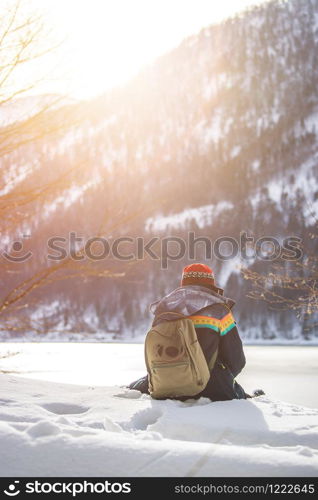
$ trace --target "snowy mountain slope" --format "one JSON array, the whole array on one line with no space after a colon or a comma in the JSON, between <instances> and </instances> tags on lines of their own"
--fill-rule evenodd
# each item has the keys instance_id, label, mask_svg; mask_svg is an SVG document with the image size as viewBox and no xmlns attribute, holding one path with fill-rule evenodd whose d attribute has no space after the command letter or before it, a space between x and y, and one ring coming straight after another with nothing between
<instances>
[{"instance_id":1,"label":"snowy mountain slope","mask_svg":"<svg viewBox=\"0 0 318 500\"><path fill-rule=\"evenodd\" d=\"M263 397L250 401L236 401L212 403L206 399L184 403L169 401L155 401L137 392L119 388L103 388L76 386L38 381L2 375L0 392L1 404L0 427L0 476L151 476L228 476L230 471L232 476L316 476L318 472L318 443L317 410L286 404Z\"/></svg>"},{"instance_id":2,"label":"snowy mountain slope","mask_svg":"<svg viewBox=\"0 0 318 500\"><path fill-rule=\"evenodd\" d=\"M131 82L92 101L74 105L74 115L82 117L79 124L55 138L22 148L4 162L6 174L2 180L17 179L21 189L40 184L64 173L65 167L76 166L69 187L27 207L29 216L17 230L17 235L33 234L28 244L34 255L32 262L20 267L20 280L26 278L43 264L46 243L52 234L67 237L72 230L89 239L105 219L104 235L142 237L172 235L186 238L189 230L195 231L197 237L207 236L213 240L221 236L237 237L244 230L256 238L267 235L281 240L290 235L301 237L307 251L316 253L316 240L311 239L317 219L318 186L317 181L318 156L317 121L318 57L317 2L313 0L273 0L217 25L205 28L147 67ZM126 274L122 280L93 278L85 281L59 283L33 294L30 330L38 328L45 332L58 331L98 333L116 331L118 336L127 337L151 321L147 305L179 284L182 267L190 262L186 256L163 271L160 260L139 259L131 266L122 260L120 270ZM262 303L252 302L246 297L251 288L238 273L239 258L230 262L219 262L216 258L210 263L227 294L237 300L236 316L243 336L247 338L303 339L316 336L316 331L303 335L304 318L296 319L292 312L274 312ZM262 273L269 272L269 263L262 261L246 261L246 265ZM10 271L3 279L3 295L14 285L17 274ZM34 163L34 170L25 177L25 170L30 158ZM206 260L202 250L198 248L194 260ZM99 263L102 270L115 263L107 260ZM57 305L52 314L46 315L51 303ZM2 240L8 247L8 235L4 230Z\"/></svg>"},{"instance_id":3,"label":"snowy mountain slope","mask_svg":"<svg viewBox=\"0 0 318 500\"><path fill-rule=\"evenodd\" d=\"M218 203L190 209L183 210L183 211L172 215L152 217L146 220L145 226L145 230L157 234L161 232L166 232L172 229L185 229L190 227L190 223L193 221L201 228L207 227L212 225L214 220L224 211L233 209L233 205L228 202L224 201Z\"/></svg>"},{"instance_id":4,"label":"snowy mountain slope","mask_svg":"<svg viewBox=\"0 0 318 500\"><path fill-rule=\"evenodd\" d=\"M278 212L281 208L282 202L287 196L289 200L297 200L298 193L303 193L305 197L304 206L304 211L305 223L311 226L316 222L318 215L317 197L318 189L318 150L310 158L296 168L289 171L289 182L286 183L286 176L280 173L272 176L271 180L255 190L249 199L256 217L259 212L264 194L265 192L270 202L274 203ZM194 224L201 229L213 226L219 216L224 212L233 214L235 207L230 201L222 201L217 203L193 208L189 208L177 213L164 216L157 215L146 220L145 225L145 230L155 234L170 232L175 229L189 230ZM285 219L287 224L288 214L282 214ZM318 131L318 117L316 117L316 125Z\"/></svg>"}]
</instances>

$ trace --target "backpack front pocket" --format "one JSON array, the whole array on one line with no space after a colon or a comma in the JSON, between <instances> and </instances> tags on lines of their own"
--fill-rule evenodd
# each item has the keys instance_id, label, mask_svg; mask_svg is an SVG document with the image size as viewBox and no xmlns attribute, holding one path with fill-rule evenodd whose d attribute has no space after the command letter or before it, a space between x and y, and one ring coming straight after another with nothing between
<instances>
[{"instance_id":1,"label":"backpack front pocket","mask_svg":"<svg viewBox=\"0 0 318 500\"><path fill-rule=\"evenodd\" d=\"M197 390L193 391L193 379L194 377L192 365L187 361L181 361L179 362L153 362L151 372L151 381L154 397L161 397L162 394L166 397L191 396L200 392L199 385Z\"/></svg>"}]
</instances>

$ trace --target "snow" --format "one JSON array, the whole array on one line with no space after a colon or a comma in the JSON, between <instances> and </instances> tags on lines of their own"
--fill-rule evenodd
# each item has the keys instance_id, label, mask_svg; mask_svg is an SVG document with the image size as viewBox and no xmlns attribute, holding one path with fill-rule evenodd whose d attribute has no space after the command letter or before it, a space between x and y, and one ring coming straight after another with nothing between
<instances>
[{"instance_id":1,"label":"snow","mask_svg":"<svg viewBox=\"0 0 318 500\"><path fill-rule=\"evenodd\" d=\"M215 219L225 210L230 210L233 208L233 204L227 201L223 201L216 204L205 205L197 208L186 209L178 213L165 216L162 215L146 219L145 227L146 231L157 232L163 232L173 228L186 228L191 221L195 221L199 228L203 228L212 224Z\"/></svg>"},{"instance_id":2,"label":"snow","mask_svg":"<svg viewBox=\"0 0 318 500\"><path fill-rule=\"evenodd\" d=\"M316 134L317 133L318 121L318 111L315 111L315 112L308 116L304 121L306 130L310 131L314 130Z\"/></svg>"},{"instance_id":3,"label":"snow","mask_svg":"<svg viewBox=\"0 0 318 500\"><path fill-rule=\"evenodd\" d=\"M49 343L45 342L31 343L16 343L0 343L0 369L10 373L19 373L22 377L48 381L83 385L104 386L123 384L136 379L145 374L143 343L134 344L124 343ZM248 392L260 387L274 398L285 400L289 403L318 408L318 392L310 390L312 385L318 384L317 356L318 352L318 346L256 346L248 345L244 347L247 360L247 364L238 380ZM9 352L13 355L1 360L1 355ZM83 371L83 366L88 367Z\"/></svg>"},{"instance_id":4,"label":"snow","mask_svg":"<svg viewBox=\"0 0 318 500\"><path fill-rule=\"evenodd\" d=\"M269 182L267 185L268 193L271 200L278 204L280 203L281 197L283 190L283 183L279 184L277 181L277 179L273 179L275 180Z\"/></svg>"},{"instance_id":5,"label":"snow","mask_svg":"<svg viewBox=\"0 0 318 500\"><path fill-rule=\"evenodd\" d=\"M205 154L208 148L213 141L216 145L228 132L233 122L233 118L222 114L222 110L218 107L215 107L211 119L207 120L200 120L194 128L194 134L193 139L197 141L200 145L201 154ZM215 86L216 82L214 80L210 83L210 87L206 86L204 91L203 91L205 95L212 92Z\"/></svg>"},{"instance_id":6,"label":"snow","mask_svg":"<svg viewBox=\"0 0 318 500\"><path fill-rule=\"evenodd\" d=\"M235 256L229 260L225 261L222 262L222 266L218 271L218 285L222 287L225 287L229 279L232 274L240 275L241 270L242 266L242 258L239 256Z\"/></svg>"},{"instance_id":7,"label":"snow","mask_svg":"<svg viewBox=\"0 0 318 500\"><path fill-rule=\"evenodd\" d=\"M270 199L277 204L279 209L281 202L281 195L285 192L288 196L288 200L296 202L297 200L297 193L299 192L304 195L305 200L304 213L306 222L307 220L309 224L315 223L317 218L317 205L315 201L315 195L318 186L316 173L318 162L318 154L317 152L297 167L297 170L290 170L290 175L294 173L294 183L289 183L286 187L286 178L279 174L267 183L262 186L262 189L267 188L268 194ZM250 197L250 201L255 211L257 211L260 202L262 198L261 190L259 189Z\"/></svg>"},{"instance_id":8,"label":"snow","mask_svg":"<svg viewBox=\"0 0 318 500\"><path fill-rule=\"evenodd\" d=\"M241 149L242 149L240 145L236 145L232 150L231 155L230 153L231 158L233 158L239 155L241 151Z\"/></svg>"},{"instance_id":9,"label":"snow","mask_svg":"<svg viewBox=\"0 0 318 500\"><path fill-rule=\"evenodd\" d=\"M260 161L261 160L257 159L253 161L251 165L253 171L255 171L259 170L260 166Z\"/></svg>"},{"instance_id":10,"label":"snow","mask_svg":"<svg viewBox=\"0 0 318 500\"><path fill-rule=\"evenodd\" d=\"M154 476L229 476L255 476L316 476L318 471L318 409L306 407L299 403L302 396L317 384L317 348L278 347L248 347L246 377L253 375L253 387L262 386L268 395L245 401L212 402L205 398L184 403L176 401L156 401L147 396L114 384L122 384L143 373L143 346L136 344L2 344L0 346L0 353L12 352L11 356L0 360L2 370L0 390L0 476L7 476ZM277 398L277 387L293 400L288 403ZM289 394L288 387L293 389Z\"/></svg>"},{"instance_id":11,"label":"snow","mask_svg":"<svg viewBox=\"0 0 318 500\"><path fill-rule=\"evenodd\" d=\"M302 193L305 197L304 215L310 224L315 223L317 219L318 202L315 199L315 194L317 190L317 177L316 172L318 161L318 153L315 153L295 170L291 170L289 174L294 174L294 182L288 184L288 190L286 190L286 180L284 176L278 175L263 186L262 189L267 188L269 198L280 208L282 193L286 193L290 201L296 202L298 192ZM195 222L199 228L210 227L223 211L232 210L234 207L232 203L228 201L222 201L215 204L204 205L199 207L186 209L180 212L168 215L160 215L146 219L145 230L149 232L156 233L165 232L169 229L187 229L191 222ZM257 212L259 203L262 199L262 193L260 188L249 198L253 208ZM253 171L259 169L260 165L259 160L254 160L252 164ZM239 154L239 147L234 147L232 151L232 156ZM233 267L237 267L237 262L235 262Z\"/></svg>"},{"instance_id":12,"label":"snow","mask_svg":"<svg viewBox=\"0 0 318 500\"><path fill-rule=\"evenodd\" d=\"M97 183L95 179L88 182L81 186L77 186L75 185L68 189L63 192L63 194L55 198L54 202L49 203L43 206L43 213L44 219L48 217L53 213L57 211L62 209L64 210L71 206L77 200L82 197L84 193Z\"/></svg>"}]
</instances>

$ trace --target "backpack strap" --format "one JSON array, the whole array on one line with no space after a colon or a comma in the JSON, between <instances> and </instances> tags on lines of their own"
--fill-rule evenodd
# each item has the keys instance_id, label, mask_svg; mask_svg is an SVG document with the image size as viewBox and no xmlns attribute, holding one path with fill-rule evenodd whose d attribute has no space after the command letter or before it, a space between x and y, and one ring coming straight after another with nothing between
<instances>
[{"instance_id":1,"label":"backpack strap","mask_svg":"<svg viewBox=\"0 0 318 500\"><path fill-rule=\"evenodd\" d=\"M210 372L211 372L215 365L218 354L218 347L213 354L208 364L208 365Z\"/></svg>"},{"instance_id":2,"label":"backpack strap","mask_svg":"<svg viewBox=\"0 0 318 500\"><path fill-rule=\"evenodd\" d=\"M190 356L194 367L196 371L197 377L200 378L200 373L198 369L197 364L192 352L191 345L187 336L188 335L183 335L183 338L187 347L187 348L189 355ZM189 320L191 324L190 328L193 328L196 339L197 339L197 337L195 329L191 320L185 318L188 322Z\"/></svg>"}]
</instances>

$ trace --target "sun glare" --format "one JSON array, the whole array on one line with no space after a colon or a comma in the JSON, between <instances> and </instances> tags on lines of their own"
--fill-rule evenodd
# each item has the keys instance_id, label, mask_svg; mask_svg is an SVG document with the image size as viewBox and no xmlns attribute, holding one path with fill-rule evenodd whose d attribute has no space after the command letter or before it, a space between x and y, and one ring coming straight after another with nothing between
<instances>
[{"instance_id":1,"label":"sun glare","mask_svg":"<svg viewBox=\"0 0 318 500\"><path fill-rule=\"evenodd\" d=\"M250 5L257 3L257 0L224 0L220 2L212 0L67 0L33 0L32 7L42 13L45 21L49 24L56 38L64 40L62 49L55 55L60 81L55 83L77 97L90 97L119 84L123 83L136 74L141 67L150 62L156 57L176 46L186 37L197 32L203 27L221 20Z\"/></svg>"}]
</instances>

